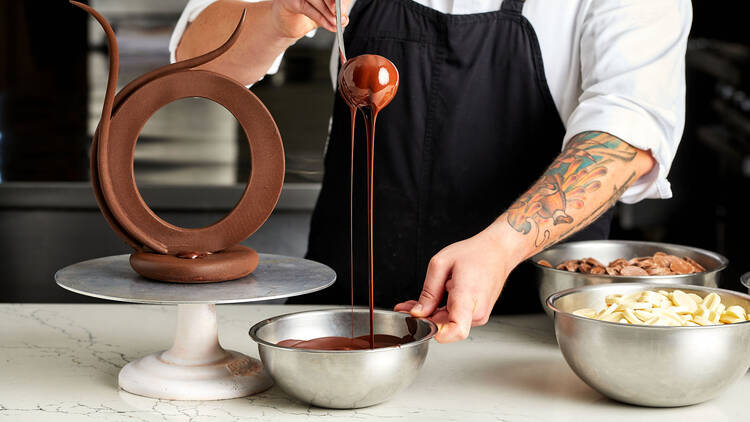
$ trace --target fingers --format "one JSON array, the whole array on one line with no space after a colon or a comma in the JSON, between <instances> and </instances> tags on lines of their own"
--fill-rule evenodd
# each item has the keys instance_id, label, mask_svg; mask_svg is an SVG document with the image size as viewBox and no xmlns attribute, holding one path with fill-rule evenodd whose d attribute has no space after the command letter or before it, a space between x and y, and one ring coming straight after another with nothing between
<instances>
[{"instance_id":1,"label":"fingers","mask_svg":"<svg viewBox=\"0 0 750 422\"><path fill-rule=\"evenodd\" d=\"M341 9L342 13L341 23L344 28L349 22L349 18L347 12L349 5L347 1L343 1ZM326 0L325 4L327 5L333 17L334 30L331 32L335 32L335 17L336 13L335 6L335 0Z\"/></svg>"},{"instance_id":2,"label":"fingers","mask_svg":"<svg viewBox=\"0 0 750 422\"><path fill-rule=\"evenodd\" d=\"M333 32L336 32L336 20L335 0L305 0L310 3L311 3L316 10L330 23L330 26L321 24L320 22L315 21L323 27ZM349 18L346 12L348 6L345 2L342 6L342 27L346 26L349 22Z\"/></svg>"},{"instance_id":3,"label":"fingers","mask_svg":"<svg viewBox=\"0 0 750 422\"><path fill-rule=\"evenodd\" d=\"M449 277L453 264L452 259L445 257L439 253L432 258L429 263L422 291L417 304L411 310L412 315L422 317L430 315L434 312L442 299L446 282Z\"/></svg>"},{"instance_id":4,"label":"fingers","mask_svg":"<svg viewBox=\"0 0 750 422\"><path fill-rule=\"evenodd\" d=\"M335 32L335 15L324 2L323 0L307 0L301 2L300 11L302 13L322 27L330 31Z\"/></svg>"},{"instance_id":5,"label":"fingers","mask_svg":"<svg viewBox=\"0 0 750 422\"><path fill-rule=\"evenodd\" d=\"M324 2L325 6L329 9L331 13L335 15L335 0L324 0ZM342 5L342 14L343 12L343 3Z\"/></svg>"},{"instance_id":6,"label":"fingers","mask_svg":"<svg viewBox=\"0 0 750 422\"><path fill-rule=\"evenodd\" d=\"M342 19L342 27L346 27L349 22L348 10L349 12L350 7L351 0L343 0L341 5ZM335 17L335 0L330 0L329 4L330 4L331 9Z\"/></svg>"},{"instance_id":7,"label":"fingers","mask_svg":"<svg viewBox=\"0 0 750 422\"><path fill-rule=\"evenodd\" d=\"M418 303L414 300L410 300L408 301L397 304L394 308L394 311L401 312L410 312L413 307Z\"/></svg>"},{"instance_id":8,"label":"fingers","mask_svg":"<svg viewBox=\"0 0 750 422\"><path fill-rule=\"evenodd\" d=\"M439 326L439 330L435 337L438 342L445 343L462 340L468 337L473 321L473 314L477 304L477 300L469 291L462 289L453 289L449 294L446 309L447 314L441 317L443 320Z\"/></svg>"},{"instance_id":9,"label":"fingers","mask_svg":"<svg viewBox=\"0 0 750 422\"><path fill-rule=\"evenodd\" d=\"M443 343L451 342L465 339L468 335L471 327L483 325L487 323L490 313L487 308L482 306L474 294L460 290L450 290L448 300L451 311L447 305L436 309L427 317L437 324L439 331L436 337L437 341ZM414 300L409 300L398 304L394 307L394 311L410 313L414 316L413 308L418 302Z\"/></svg>"}]
</instances>

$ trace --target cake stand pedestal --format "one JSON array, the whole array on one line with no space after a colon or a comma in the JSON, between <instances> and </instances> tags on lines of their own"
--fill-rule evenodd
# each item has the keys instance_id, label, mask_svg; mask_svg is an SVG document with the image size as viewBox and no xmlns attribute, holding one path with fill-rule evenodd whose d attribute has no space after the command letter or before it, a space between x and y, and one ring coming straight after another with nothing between
<instances>
[{"instance_id":1,"label":"cake stand pedestal","mask_svg":"<svg viewBox=\"0 0 750 422\"><path fill-rule=\"evenodd\" d=\"M260 361L235 351L224 349L219 345L215 304L240 303L283 298L310 293L330 286L335 281L335 272L325 265L304 259L265 254L261 254L258 268L250 275L237 280L216 283L186 284L157 282L143 278L130 268L128 255L111 256L82 262L61 269L55 275L56 283L66 289L84 295L122 302L177 305L177 323L173 346L168 350L154 353L131 362L123 367L118 376L119 385L122 389L137 395L163 399L184 400L212 400L242 397L265 391L273 384L265 372Z\"/></svg>"}]
</instances>

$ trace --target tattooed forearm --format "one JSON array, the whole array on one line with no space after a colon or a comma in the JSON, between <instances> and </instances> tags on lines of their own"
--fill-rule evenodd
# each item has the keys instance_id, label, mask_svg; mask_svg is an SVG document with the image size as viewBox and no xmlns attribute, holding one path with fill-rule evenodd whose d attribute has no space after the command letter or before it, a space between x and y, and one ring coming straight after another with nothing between
<instances>
[{"instance_id":1,"label":"tattooed forearm","mask_svg":"<svg viewBox=\"0 0 750 422\"><path fill-rule=\"evenodd\" d=\"M613 185L613 191L610 197L604 202L597 206L591 214L582 218L581 221L571 227L560 235L559 238L544 246L550 246L562 240L577 231L583 228L597 219L616 203L619 198L625 191L635 180L636 173L632 172L624 182L618 187L617 185Z\"/></svg>"},{"instance_id":2,"label":"tattooed forearm","mask_svg":"<svg viewBox=\"0 0 750 422\"><path fill-rule=\"evenodd\" d=\"M636 172L628 167L640 151L621 140L604 132L585 132L573 138L563 151L538 181L511 206L506 213L508 224L517 232L534 237L534 248L548 247L593 221L613 205L622 194L637 178ZM605 191L611 189L608 195Z\"/></svg>"}]
</instances>

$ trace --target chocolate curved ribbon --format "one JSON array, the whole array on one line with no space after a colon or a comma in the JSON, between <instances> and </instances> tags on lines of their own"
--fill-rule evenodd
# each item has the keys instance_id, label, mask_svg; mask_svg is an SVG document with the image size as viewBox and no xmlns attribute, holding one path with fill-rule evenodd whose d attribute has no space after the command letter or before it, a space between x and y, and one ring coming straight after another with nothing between
<instances>
[{"instance_id":1,"label":"chocolate curved ribbon","mask_svg":"<svg viewBox=\"0 0 750 422\"><path fill-rule=\"evenodd\" d=\"M114 31L103 16L87 5L71 0L72 4L88 12L99 22L107 37L109 48L109 74L101 118L92 140L90 164L92 185L99 207L112 229L135 250L151 250L158 253L174 255L184 251L215 252L233 246L252 234L265 222L275 206L282 188L284 172L284 154L279 132L269 112L251 91L235 80L214 72L193 69L222 55L237 41L245 20L245 10L231 36L218 48L195 58L163 66L136 78L115 95L119 63L118 48ZM136 141L144 124L159 109L170 102L189 97L201 97L217 102L229 110L239 122L246 134L250 145L252 168L248 184L240 200L229 214L211 226L195 229L177 227L159 218L142 199L135 183L132 165Z\"/></svg>"}]
</instances>

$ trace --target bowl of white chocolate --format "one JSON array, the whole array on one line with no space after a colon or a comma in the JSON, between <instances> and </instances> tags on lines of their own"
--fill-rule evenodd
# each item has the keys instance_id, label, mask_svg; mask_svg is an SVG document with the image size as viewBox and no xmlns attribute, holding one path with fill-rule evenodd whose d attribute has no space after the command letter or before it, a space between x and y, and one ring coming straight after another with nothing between
<instances>
[{"instance_id":1,"label":"bowl of white chocolate","mask_svg":"<svg viewBox=\"0 0 750 422\"><path fill-rule=\"evenodd\" d=\"M642 406L669 407L696 404L714 398L746 374L750 364L750 295L733 291L701 286L642 283L617 283L578 287L553 294L547 299L547 306L553 311L556 336L564 358L576 374L591 387L606 396L619 401Z\"/></svg>"}]
</instances>

